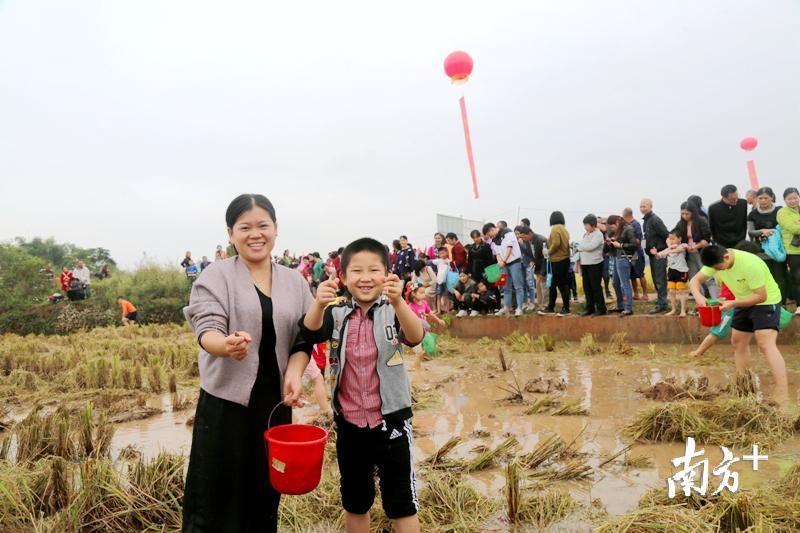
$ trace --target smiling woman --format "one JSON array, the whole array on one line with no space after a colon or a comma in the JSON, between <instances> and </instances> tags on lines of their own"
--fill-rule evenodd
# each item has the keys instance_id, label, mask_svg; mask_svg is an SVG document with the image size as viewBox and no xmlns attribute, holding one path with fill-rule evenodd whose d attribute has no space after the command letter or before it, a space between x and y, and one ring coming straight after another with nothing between
<instances>
[{"instance_id":1,"label":"smiling woman","mask_svg":"<svg viewBox=\"0 0 800 533\"><path fill-rule=\"evenodd\" d=\"M280 496L269 484L267 458L263 434L269 426L291 423L291 406L299 403L302 387L301 380L312 346L301 338L298 323L313 301L308 285L299 273L272 262L272 253L277 235L275 208L265 196L247 193L233 200L226 211L226 221L229 239L239 255L210 264L194 284L189 304L184 311L198 338L201 389L197 407L185 493L183 531L277 531L277 514Z\"/></svg>"}]
</instances>

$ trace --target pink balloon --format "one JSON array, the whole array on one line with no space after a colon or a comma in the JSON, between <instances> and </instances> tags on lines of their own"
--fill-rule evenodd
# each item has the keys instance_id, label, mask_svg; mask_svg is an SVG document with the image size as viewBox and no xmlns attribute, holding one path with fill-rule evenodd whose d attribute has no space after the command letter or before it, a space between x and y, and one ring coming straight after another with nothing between
<instances>
[{"instance_id":1,"label":"pink balloon","mask_svg":"<svg viewBox=\"0 0 800 533\"><path fill-rule=\"evenodd\" d=\"M757 147L758 143L757 139L753 137L748 137L743 139L740 143L740 147L744 150L749 152L753 150Z\"/></svg>"},{"instance_id":2,"label":"pink balloon","mask_svg":"<svg viewBox=\"0 0 800 533\"><path fill-rule=\"evenodd\" d=\"M470 55L462 51L457 51L448 55L444 62L444 68L446 75L455 81L467 80L473 69L473 61Z\"/></svg>"}]
</instances>

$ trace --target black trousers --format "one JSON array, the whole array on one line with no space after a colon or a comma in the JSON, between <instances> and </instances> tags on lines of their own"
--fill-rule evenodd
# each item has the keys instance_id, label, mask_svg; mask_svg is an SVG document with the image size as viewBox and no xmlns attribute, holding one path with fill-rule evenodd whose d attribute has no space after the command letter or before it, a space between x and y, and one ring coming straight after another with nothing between
<instances>
[{"instance_id":1,"label":"black trousers","mask_svg":"<svg viewBox=\"0 0 800 533\"><path fill-rule=\"evenodd\" d=\"M549 291L549 295L548 310L554 311L556 305L557 293L560 292L564 310L570 310L570 304L569 273L570 260L568 258L561 261L551 262L552 282Z\"/></svg>"},{"instance_id":2,"label":"black trousers","mask_svg":"<svg viewBox=\"0 0 800 533\"><path fill-rule=\"evenodd\" d=\"M183 526L183 533L248 532L277 532L280 495L269 484L267 453L263 433L267 428L269 411L281 398L277 385L264 401L253 402L248 407L214 396L201 389L196 412L190 458L185 487ZM282 405L272 418L271 426L291 423L291 409Z\"/></svg>"},{"instance_id":3,"label":"black trousers","mask_svg":"<svg viewBox=\"0 0 800 533\"><path fill-rule=\"evenodd\" d=\"M786 262L780 262L770 259L764 259L771 273L781 292L781 305L783 305L789 295L787 289L787 266Z\"/></svg>"},{"instance_id":4,"label":"black trousers","mask_svg":"<svg viewBox=\"0 0 800 533\"><path fill-rule=\"evenodd\" d=\"M583 285L586 301L586 312L592 312L605 313L607 310L604 296L602 283L603 279L603 262L593 265L582 265L581 268Z\"/></svg>"},{"instance_id":5,"label":"black trousers","mask_svg":"<svg viewBox=\"0 0 800 533\"><path fill-rule=\"evenodd\" d=\"M796 302L800 302L800 255L787 255L787 262L789 271L788 284L790 284L793 293L792 295Z\"/></svg>"}]
</instances>

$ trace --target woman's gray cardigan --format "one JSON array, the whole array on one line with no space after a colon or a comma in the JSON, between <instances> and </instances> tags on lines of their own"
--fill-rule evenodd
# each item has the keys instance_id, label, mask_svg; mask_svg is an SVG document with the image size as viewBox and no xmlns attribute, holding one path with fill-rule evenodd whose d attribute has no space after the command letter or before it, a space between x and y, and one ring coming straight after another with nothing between
<instances>
[{"instance_id":1,"label":"woman's gray cardigan","mask_svg":"<svg viewBox=\"0 0 800 533\"><path fill-rule=\"evenodd\" d=\"M184 313L198 339L205 332L213 330L229 335L237 331L245 331L253 337L245 357L241 360L212 355L201 348L199 354L200 385L205 391L217 397L247 406L257 375L262 326L262 312L257 290L245 264L238 256L224 260L215 261L204 270L193 285L188 306L184 308ZM314 301L306 280L296 271L273 263L272 268L272 290L273 318L276 335L275 350L281 377L281 391L291 349L298 343L299 321Z\"/></svg>"}]
</instances>

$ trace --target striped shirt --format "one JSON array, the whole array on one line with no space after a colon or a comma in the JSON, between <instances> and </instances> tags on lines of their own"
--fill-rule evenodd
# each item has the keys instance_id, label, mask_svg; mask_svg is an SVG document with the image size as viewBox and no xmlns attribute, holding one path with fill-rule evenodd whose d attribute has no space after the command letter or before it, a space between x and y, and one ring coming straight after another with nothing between
<instances>
[{"instance_id":1,"label":"striped shirt","mask_svg":"<svg viewBox=\"0 0 800 533\"><path fill-rule=\"evenodd\" d=\"M383 422L381 411L382 403L380 393L380 382L377 370L378 349L374 336L374 325L372 317L358 305L348 320L345 348L345 363L340 380L338 392L338 402L345 420L360 428L375 428Z\"/></svg>"}]
</instances>

